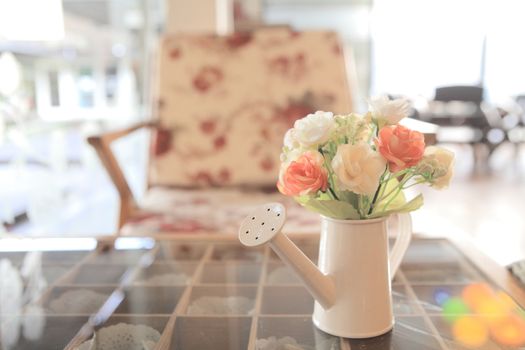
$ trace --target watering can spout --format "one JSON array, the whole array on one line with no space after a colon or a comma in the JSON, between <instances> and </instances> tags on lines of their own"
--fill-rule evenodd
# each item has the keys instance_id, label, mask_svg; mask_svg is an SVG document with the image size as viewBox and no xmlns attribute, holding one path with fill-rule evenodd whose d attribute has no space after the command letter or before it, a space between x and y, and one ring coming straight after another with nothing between
<instances>
[{"instance_id":1,"label":"watering can spout","mask_svg":"<svg viewBox=\"0 0 525 350\"><path fill-rule=\"evenodd\" d=\"M318 303L322 305L324 309L328 309L334 304L336 296L335 284L331 277L322 273L314 263L287 237L282 233L278 233L270 243L271 247L276 253L286 264L292 268L305 285L310 293Z\"/></svg>"},{"instance_id":2,"label":"watering can spout","mask_svg":"<svg viewBox=\"0 0 525 350\"><path fill-rule=\"evenodd\" d=\"M286 213L283 205L279 203L270 203L256 209L250 216L245 218L239 230L239 240L245 245L250 247L259 246L268 243L275 252L288 266L292 268L305 285L310 293L314 298L324 309L328 309L335 303L336 295L336 290L334 281L331 276L323 274L313 262L285 235L281 231L283 225L284 225Z\"/></svg>"}]
</instances>

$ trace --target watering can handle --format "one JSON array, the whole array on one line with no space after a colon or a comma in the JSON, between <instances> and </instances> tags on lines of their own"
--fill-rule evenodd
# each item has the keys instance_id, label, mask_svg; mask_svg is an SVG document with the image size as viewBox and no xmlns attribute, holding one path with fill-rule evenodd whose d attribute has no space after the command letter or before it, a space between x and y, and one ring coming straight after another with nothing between
<instances>
[{"instance_id":1,"label":"watering can handle","mask_svg":"<svg viewBox=\"0 0 525 350\"><path fill-rule=\"evenodd\" d=\"M400 214L396 214L398 218L398 232L396 240L390 252L390 274L392 280L400 265L402 260L402 259L408 248L411 240L412 232L412 223L410 214L406 213L402 213Z\"/></svg>"}]
</instances>

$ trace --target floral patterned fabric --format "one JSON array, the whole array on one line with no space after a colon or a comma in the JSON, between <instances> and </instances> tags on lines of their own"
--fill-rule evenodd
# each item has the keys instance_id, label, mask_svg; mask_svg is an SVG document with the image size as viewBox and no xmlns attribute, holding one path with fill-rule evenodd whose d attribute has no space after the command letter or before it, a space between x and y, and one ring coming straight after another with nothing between
<instances>
[{"instance_id":1,"label":"floral patterned fabric","mask_svg":"<svg viewBox=\"0 0 525 350\"><path fill-rule=\"evenodd\" d=\"M282 202L287 208L287 220L282 232L289 233L320 233L320 218L318 214L308 211L297 204L293 199L284 196L277 192L268 194L256 191L245 191L229 189L184 190L160 188L152 188L149 192L143 203L144 212L127 223L122 229L121 233L131 235L146 235L154 233L209 233L236 234L242 220L257 206L269 202Z\"/></svg>"},{"instance_id":2,"label":"floral patterned fabric","mask_svg":"<svg viewBox=\"0 0 525 350\"><path fill-rule=\"evenodd\" d=\"M161 126L154 137L149 178L151 185L174 186L230 186L234 185L263 186L275 186L278 174L279 158L284 133L292 126L295 120L317 110L328 110L337 113L349 113L352 109L344 59L338 37L333 32L294 32L287 29L261 29L248 34L238 33L228 37L179 35L165 38L161 43L158 85L158 116Z\"/></svg>"}]
</instances>

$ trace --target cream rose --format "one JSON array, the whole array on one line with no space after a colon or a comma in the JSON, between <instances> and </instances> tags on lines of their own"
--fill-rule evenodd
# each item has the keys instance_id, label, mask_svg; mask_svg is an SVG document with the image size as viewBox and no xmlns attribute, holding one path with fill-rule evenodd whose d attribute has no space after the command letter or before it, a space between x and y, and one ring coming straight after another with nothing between
<instances>
[{"instance_id":1,"label":"cream rose","mask_svg":"<svg viewBox=\"0 0 525 350\"><path fill-rule=\"evenodd\" d=\"M333 113L329 112L318 111L313 114L310 114L303 118L295 121L293 135L296 140L306 147L320 144L328 140L337 126L333 117Z\"/></svg>"},{"instance_id":2,"label":"cream rose","mask_svg":"<svg viewBox=\"0 0 525 350\"><path fill-rule=\"evenodd\" d=\"M373 195L379 186L379 180L386 167L386 161L380 154L372 150L368 144L361 142L354 145L347 144L339 145L336 154L333 159L331 165L337 177L338 184L341 189L351 191L357 194Z\"/></svg>"},{"instance_id":3,"label":"cream rose","mask_svg":"<svg viewBox=\"0 0 525 350\"><path fill-rule=\"evenodd\" d=\"M405 99L401 99L391 100L386 96L379 96L369 101L369 108L371 113L374 118L380 121L384 121L387 125L393 125L397 124L400 120L404 118L408 115L410 108L410 103Z\"/></svg>"},{"instance_id":4,"label":"cream rose","mask_svg":"<svg viewBox=\"0 0 525 350\"><path fill-rule=\"evenodd\" d=\"M429 164L434 167L433 176L431 182L431 186L438 189L442 189L448 187L454 172L454 153L450 151L440 147L432 146L428 146L425 150L422 162L424 164Z\"/></svg>"}]
</instances>

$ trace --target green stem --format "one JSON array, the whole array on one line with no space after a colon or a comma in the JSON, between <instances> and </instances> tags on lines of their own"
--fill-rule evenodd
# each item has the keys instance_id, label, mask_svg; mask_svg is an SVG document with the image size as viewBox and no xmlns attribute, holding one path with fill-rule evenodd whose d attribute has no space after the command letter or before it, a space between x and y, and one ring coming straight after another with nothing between
<instances>
[{"instance_id":1,"label":"green stem","mask_svg":"<svg viewBox=\"0 0 525 350\"><path fill-rule=\"evenodd\" d=\"M391 177L393 178L397 178L406 174L412 170L409 168L406 169L402 170L398 172L392 174Z\"/></svg>"},{"instance_id":2,"label":"green stem","mask_svg":"<svg viewBox=\"0 0 525 350\"><path fill-rule=\"evenodd\" d=\"M403 189L404 189L404 185L414 176L412 175L408 175L410 176L404 176L400 183L396 187L394 190L395 190L395 192L392 196L385 204L383 207L383 211L387 210L386 209ZM384 197L386 198L389 196L388 195ZM389 192L392 193L393 191Z\"/></svg>"},{"instance_id":3,"label":"green stem","mask_svg":"<svg viewBox=\"0 0 525 350\"><path fill-rule=\"evenodd\" d=\"M372 201L368 210L368 214L369 216L372 212L373 208L376 203L378 196L383 184L383 180L386 174L387 174L388 166L386 166L384 171L380 178L379 183L379 185L373 197Z\"/></svg>"},{"instance_id":4,"label":"green stem","mask_svg":"<svg viewBox=\"0 0 525 350\"><path fill-rule=\"evenodd\" d=\"M339 199L331 187L330 186L328 187L329 193L333 198L333 199L338 200L339 200Z\"/></svg>"},{"instance_id":5,"label":"green stem","mask_svg":"<svg viewBox=\"0 0 525 350\"><path fill-rule=\"evenodd\" d=\"M331 159L328 154L325 154L322 148L319 148L319 152L320 152L324 159L324 165L328 172L328 192L335 200L339 200L332 187L336 185L335 184L333 177L333 170L331 167Z\"/></svg>"},{"instance_id":6,"label":"green stem","mask_svg":"<svg viewBox=\"0 0 525 350\"><path fill-rule=\"evenodd\" d=\"M363 209L364 205L363 198L364 197L363 195L359 195L358 198L358 211L361 218L363 218L365 217L363 213Z\"/></svg>"},{"instance_id":7,"label":"green stem","mask_svg":"<svg viewBox=\"0 0 525 350\"><path fill-rule=\"evenodd\" d=\"M395 188L397 190L393 196L385 203L382 210L385 211L386 209L397 196L400 192L402 188L402 187L399 186Z\"/></svg>"},{"instance_id":8,"label":"green stem","mask_svg":"<svg viewBox=\"0 0 525 350\"><path fill-rule=\"evenodd\" d=\"M378 202L379 202L385 199L389 196L396 191L396 190L400 185L404 185L412 176L408 176L408 177L405 176L395 188L391 190L386 194L382 193L377 201ZM406 174L411 170L409 169L405 169L405 170L392 174L385 183L387 183L393 178L397 178ZM385 189L386 191L386 187L385 185Z\"/></svg>"},{"instance_id":9,"label":"green stem","mask_svg":"<svg viewBox=\"0 0 525 350\"><path fill-rule=\"evenodd\" d=\"M406 189L414 186L420 184L427 182L426 180L420 180L422 181L418 181L411 184L403 188L404 189Z\"/></svg>"},{"instance_id":10,"label":"green stem","mask_svg":"<svg viewBox=\"0 0 525 350\"><path fill-rule=\"evenodd\" d=\"M386 194L382 194L380 197L377 201L378 203L387 198L399 188L399 183L398 186L397 186L391 190ZM385 187L386 189L386 184Z\"/></svg>"},{"instance_id":11,"label":"green stem","mask_svg":"<svg viewBox=\"0 0 525 350\"><path fill-rule=\"evenodd\" d=\"M379 197L379 198L383 198L383 196L386 190L387 186L386 184L390 181L390 178L388 178L388 179L382 186L381 191Z\"/></svg>"},{"instance_id":12,"label":"green stem","mask_svg":"<svg viewBox=\"0 0 525 350\"><path fill-rule=\"evenodd\" d=\"M383 181L381 188L381 191L379 195L379 198L382 198L386 190L388 182L391 180L391 176L387 174L386 178L386 182L384 178ZM378 200L375 204L380 201L379 200L379 199Z\"/></svg>"}]
</instances>

